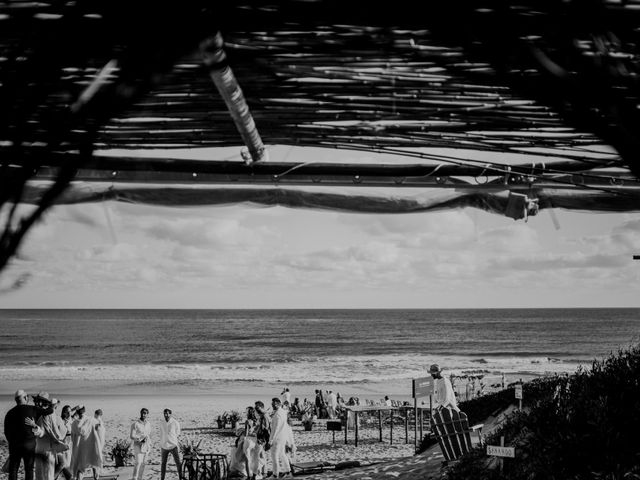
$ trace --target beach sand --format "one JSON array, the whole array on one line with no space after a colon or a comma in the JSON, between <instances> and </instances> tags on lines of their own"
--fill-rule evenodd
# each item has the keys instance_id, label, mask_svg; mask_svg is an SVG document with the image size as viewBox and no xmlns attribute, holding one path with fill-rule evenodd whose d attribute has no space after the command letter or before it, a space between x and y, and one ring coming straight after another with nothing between
<instances>
[{"instance_id":1,"label":"beach sand","mask_svg":"<svg viewBox=\"0 0 640 480\"><path fill-rule=\"evenodd\" d=\"M107 452L117 439L129 439L130 424L138 415L141 407L150 409L149 419L152 423L152 439L154 443L144 474L145 479L158 479L160 474L159 422L163 421L162 412L164 408L171 408L175 418L181 423L183 435L202 441L201 448L204 453L230 454L235 440L235 433L232 429L221 430L217 428L216 417L224 411L237 410L243 411L257 400L262 400L269 407L271 398L280 394L284 384L267 385L241 382L215 387L199 388L177 384L147 385L143 384L125 385L115 382L72 382L31 379L25 382L7 381L0 386L0 423L7 412L14 404L13 391L24 387L30 394L46 389L52 396L61 399L61 405L85 405L89 414L99 408L103 410L106 433L103 474L117 473L120 479L131 479L132 465L116 469ZM305 431L299 423L294 424L294 437L297 447L295 462L326 462L335 463L357 461L364 465L373 464L377 466L362 469L362 478L388 478L387 470L411 472L424 467L427 456L414 456L415 450L413 428L409 427L408 438L401 420L397 419L393 429L393 443L390 442L390 429L387 421L383 427L383 439L380 443L377 417L371 417L369 421L363 420L359 429L359 445L355 447L354 432L350 431L346 445L344 432L336 432L334 444L332 432L326 430L326 422L319 421L311 432ZM386 393L396 400L410 400L410 387L402 392L384 391L385 385L358 384L344 385L321 385L323 389L339 390L346 398L356 395L361 399L380 400ZM305 385L290 386L292 397L313 399L315 386ZM0 462L4 462L8 454L6 440L0 438ZM358 475L358 469L329 474L334 477ZM167 478L177 478L176 469L170 457ZM435 463L439 465L437 449L428 454Z\"/></svg>"}]
</instances>

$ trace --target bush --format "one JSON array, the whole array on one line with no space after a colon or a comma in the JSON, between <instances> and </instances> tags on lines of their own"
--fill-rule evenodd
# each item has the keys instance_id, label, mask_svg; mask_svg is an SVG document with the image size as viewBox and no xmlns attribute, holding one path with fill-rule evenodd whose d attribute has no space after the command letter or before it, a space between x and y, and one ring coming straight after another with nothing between
<instances>
[{"instance_id":1,"label":"bush","mask_svg":"<svg viewBox=\"0 0 640 480\"><path fill-rule=\"evenodd\" d=\"M529 408L513 415L493 434L487 437L487 443L497 445L500 436L505 436L505 445L516 446L516 459L505 459L502 475L496 468L496 462L479 449L466 456L446 473L449 480L484 479L533 480L598 479L616 480L640 478L640 449L637 438L640 427L640 346L626 350L601 361L594 361L591 370L580 370L572 376L542 379L526 384L524 390L524 402Z\"/></svg>"}]
</instances>

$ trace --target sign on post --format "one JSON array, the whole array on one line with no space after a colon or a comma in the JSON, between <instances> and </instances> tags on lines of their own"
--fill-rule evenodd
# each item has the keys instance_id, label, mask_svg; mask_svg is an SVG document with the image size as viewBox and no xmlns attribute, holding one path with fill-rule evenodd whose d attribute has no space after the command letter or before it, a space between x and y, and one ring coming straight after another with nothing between
<instances>
[{"instance_id":1,"label":"sign on post","mask_svg":"<svg viewBox=\"0 0 640 480\"><path fill-rule=\"evenodd\" d=\"M515 447L493 446L487 445L487 455L501 457L511 458L515 458Z\"/></svg>"},{"instance_id":2,"label":"sign on post","mask_svg":"<svg viewBox=\"0 0 640 480\"><path fill-rule=\"evenodd\" d=\"M521 384L519 384L515 386L515 398L521 400L523 397L523 388Z\"/></svg>"},{"instance_id":3,"label":"sign on post","mask_svg":"<svg viewBox=\"0 0 640 480\"><path fill-rule=\"evenodd\" d=\"M342 423L340 420L334 421L330 420L326 422L327 430L330 431L341 431L342 429Z\"/></svg>"},{"instance_id":4,"label":"sign on post","mask_svg":"<svg viewBox=\"0 0 640 480\"><path fill-rule=\"evenodd\" d=\"M414 399L428 396L433 395L434 391L434 381L433 377L423 377L421 378L413 379L412 387L412 396Z\"/></svg>"}]
</instances>

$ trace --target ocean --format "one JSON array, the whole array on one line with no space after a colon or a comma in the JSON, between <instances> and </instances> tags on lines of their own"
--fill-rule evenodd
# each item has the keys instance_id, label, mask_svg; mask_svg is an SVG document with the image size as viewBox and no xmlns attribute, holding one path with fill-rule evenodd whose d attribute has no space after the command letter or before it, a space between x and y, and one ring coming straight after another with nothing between
<instances>
[{"instance_id":1,"label":"ocean","mask_svg":"<svg viewBox=\"0 0 640 480\"><path fill-rule=\"evenodd\" d=\"M144 384L219 385L239 381L260 384L372 384L409 385L410 379L423 376L431 363L439 363L449 374L498 376L504 373L510 377L574 372L580 365L589 367L593 361L638 342L640 338L640 309L488 309L358 310L0 310L0 382L39 378L91 381L95 379Z\"/></svg>"}]
</instances>

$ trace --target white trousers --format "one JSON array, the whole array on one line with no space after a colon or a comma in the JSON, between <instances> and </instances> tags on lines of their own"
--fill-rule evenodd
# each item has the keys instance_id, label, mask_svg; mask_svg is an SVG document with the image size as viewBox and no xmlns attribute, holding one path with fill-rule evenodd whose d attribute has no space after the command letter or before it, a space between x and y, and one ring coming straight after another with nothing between
<instances>
[{"instance_id":1,"label":"white trousers","mask_svg":"<svg viewBox=\"0 0 640 480\"><path fill-rule=\"evenodd\" d=\"M135 461L133 470L133 474L132 476L133 480L142 480L144 472L146 462L147 452L135 452Z\"/></svg>"},{"instance_id":2,"label":"white trousers","mask_svg":"<svg viewBox=\"0 0 640 480\"><path fill-rule=\"evenodd\" d=\"M281 473L289 473L291 469L289 459L285 452L285 442L283 441L272 445L270 451L271 455L273 475L277 476Z\"/></svg>"}]
</instances>

